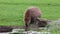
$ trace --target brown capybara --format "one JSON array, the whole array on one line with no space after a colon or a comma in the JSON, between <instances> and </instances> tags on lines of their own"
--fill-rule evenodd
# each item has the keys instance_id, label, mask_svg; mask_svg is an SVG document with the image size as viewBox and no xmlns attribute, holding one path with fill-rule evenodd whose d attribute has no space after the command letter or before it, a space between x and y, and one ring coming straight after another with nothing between
<instances>
[{"instance_id":1,"label":"brown capybara","mask_svg":"<svg viewBox=\"0 0 60 34\"><path fill-rule=\"evenodd\" d=\"M25 26L25 31L27 31L29 26L32 24L34 24L34 23L38 25L37 20L38 19L42 18L41 17L41 10L39 8L35 7L29 7L26 11L24 16Z\"/></svg>"}]
</instances>

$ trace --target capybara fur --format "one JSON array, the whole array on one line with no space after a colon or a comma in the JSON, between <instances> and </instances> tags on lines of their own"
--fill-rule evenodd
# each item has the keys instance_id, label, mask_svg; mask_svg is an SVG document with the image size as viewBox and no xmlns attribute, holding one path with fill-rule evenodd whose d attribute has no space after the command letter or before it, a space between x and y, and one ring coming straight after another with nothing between
<instances>
[{"instance_id":1,"label":"capybara fur","mask_svg":"<svg viewBox=\"0 0 60 34\"><path fill-rule=\"evenodd\" d=\"M32 24L34 24L34 23L38 25L37 20L37 18L41 18L41 14L42 14L40 9L36 7L31 7L27 8L27 9L24 15L24 17L25 27L25 31L27 31L29 26Z\"/></svg>"}]
</instances>

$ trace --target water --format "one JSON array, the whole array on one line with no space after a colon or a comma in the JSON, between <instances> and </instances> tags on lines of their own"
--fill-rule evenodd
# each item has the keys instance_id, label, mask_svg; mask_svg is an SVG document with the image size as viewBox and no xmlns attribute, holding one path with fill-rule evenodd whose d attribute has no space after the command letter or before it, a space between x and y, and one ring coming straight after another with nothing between
<instances>
[{"instance_id":1,"label":"water","mask_svg":"<svg viewBox=\"0 0 60 34\"><path fill-rule=\"evenodd\" d=\"M33 30L28 31L24 31L24 29L13 29L12 32L0 33L1 34L50 34L50 32L44 32L32 31Z\"/></svg>"},{"instance_id":2,"label":"water","mask_svg":"<svg viewBox=\"0 0 60 34\"><path fill-rule=\"evenodd\" d=\"M21 34L24 34L22 33L27 34L50 34L50 32L44 32L32 31L33 30L28 31L24 31L24 29L15 29L10 33L17 33L17 32Z\"/></svg>"}]
</instances>

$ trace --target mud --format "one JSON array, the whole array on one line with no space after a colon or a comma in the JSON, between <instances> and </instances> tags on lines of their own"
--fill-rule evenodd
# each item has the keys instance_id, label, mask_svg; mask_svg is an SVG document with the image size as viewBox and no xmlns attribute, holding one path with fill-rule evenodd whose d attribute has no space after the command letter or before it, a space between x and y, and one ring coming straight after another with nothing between
<instances>
[{"instance_id":1,"label":"mud","mask_svg":"<svg viewBox=\"0 0 60 34\"><path fill-rule=\"evenodd\" d=\"M25 26L0 26L0 33L7 32L11 32L15 29L25 29ZM50 31L54 29L57 31L58 31L59 28L59 31L60 31L59 27L57 26L60 26L60 19L58 19L56 20L52 21L54 20L48 22L49 28L45 28L47 29L51 30ZM44 29L43 27L42 29ZM34 28L33 27L33 29L34 29ZM40 29L41 29L41 28L40 27Z\"/></svg>"}]
</instances>

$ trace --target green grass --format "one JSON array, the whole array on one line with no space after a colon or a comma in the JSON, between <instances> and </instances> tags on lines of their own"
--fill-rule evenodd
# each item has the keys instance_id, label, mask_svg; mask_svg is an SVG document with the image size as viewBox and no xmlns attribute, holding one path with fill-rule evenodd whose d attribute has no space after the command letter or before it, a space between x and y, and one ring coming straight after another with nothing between
<instances>
[{"instance_id":1,"label":"green grass","mask_svg":"<svg viewBox=\"0 0 60 34\"><path fill-rule=\"evenodd\" d=\"M42 18L46 18L50 20L55 20L59 18L60 18L59 14L60 16L60 1L59 3L60 0L0 0L0 25L23 25L24 21L23 23L23 17L25 9L30 6L36 6L40 8L42 12Z\"/></svg>"},{"instance_id":2,"label":"green grass","mask_svg":"<svg viewBox=\"0 0 60 34\"><path fill-rule=\"evenodd\" d=\"M42 12L42 18L46 18L50 20L55 20L59 18L60 18L60 0L0 0L0 25L5 25L3 26L7 25L5 26L11 26L16 25L14 26L18 25L19 25L19 26L24 24L23 17L25 9L30 6L36 6L40 8ZM50 32L55 32L52 34L56 34L56 33L54 30ZM59 34L59 33L58 32L58 34Z\"/></svg>"}]
</instances>

